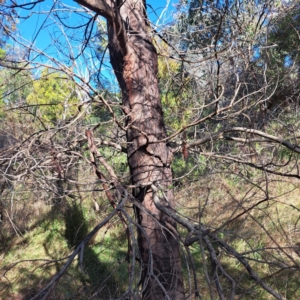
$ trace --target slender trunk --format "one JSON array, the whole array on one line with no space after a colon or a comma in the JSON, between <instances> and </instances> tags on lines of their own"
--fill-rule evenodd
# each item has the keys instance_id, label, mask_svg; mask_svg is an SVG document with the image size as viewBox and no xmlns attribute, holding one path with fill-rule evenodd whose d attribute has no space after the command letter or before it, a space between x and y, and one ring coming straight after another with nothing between
<instances>
[{"instance_id":1,"label":"slender trunk","mask_svg":"<svg viewBox=\"0 0 300 300\"><path fill-rule=\"evenodd\" d=\"M127 116L127 125L128 161L130 168L132 183L137 186L135 194L145 208L152 212L156 219L141 210L138 211L138 221L144 231L139 233L139 244L143 266L143 298L148 300L169 298L179 300L184 299L183 285L179 243L168 228L176 229L176 224L156 208L153 201L153 195L150 186L152 182L158 182L164 188L170 205L174 207L174 196L171 188L172 180L171 164L172 158L172 153L165 142L156 142L167 137L164 123L157 78L157 54L152 42L146 22L144 3L140 0L128 0L120 4L119 19L124 25L126 34L122 36L122 26L114 22L108 22L109 46L111 62L122 91L123 109Z\"/></svg>"}]
</instances>

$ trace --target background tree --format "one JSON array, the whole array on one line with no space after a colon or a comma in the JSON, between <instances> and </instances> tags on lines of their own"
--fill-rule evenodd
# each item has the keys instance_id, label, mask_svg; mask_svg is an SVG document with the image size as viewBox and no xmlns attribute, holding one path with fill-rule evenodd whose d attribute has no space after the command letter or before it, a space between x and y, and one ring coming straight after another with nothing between
<instances>
[{"instance_id":1,"label":"background tree","mask_svg":"<svg viewBox=\"0 0 300 300\"><path fill-rule=\"evenodd\" d=\"M33 115L38 118L42 124L49 124L50 126L60 121L65 121L77 111L78 98L76 92L76 84L69 80L64 74L60 74L56 72L52 72L48 69L42 70L41 78L33 82L32 92L26 97L26 102L34 107Z\"/></svg>"}]
</instances>

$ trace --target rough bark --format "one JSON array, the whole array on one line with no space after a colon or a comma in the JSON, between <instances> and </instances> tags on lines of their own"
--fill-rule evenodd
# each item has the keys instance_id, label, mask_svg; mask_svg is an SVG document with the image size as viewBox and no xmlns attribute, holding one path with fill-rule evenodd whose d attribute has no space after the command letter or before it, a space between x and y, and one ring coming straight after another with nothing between
<instances>
[{"instance_id":1,"label":"rough bark","mask_svg":"<svg viewBox=\"0 0 300 300\"><path fill-rule=\"evenodd\" d=\"M179 243L172 232L176 231L176 223L155 207L153 200L153 193L150 186L154 182L158 182L165 191L170 206L174 207L174 196L171 188L172 180L171 164L172 158L172 153L165 142L158 142L166 137L166 133L157 79L157 53L150 36L145 11L145 3L141 0L128 0L124 2L107 3L97 6L102 8L106 5L110 6L112 10L101 15L109 15L107 19L108 27L110 59L122 91L123 110L127 117L127 125L128 161L130 168L132 184L136 185L135 195L141 202L143 206L149 210L156 216L155 220L140 209L137 213L138 221L146 234L139 232L139 245L142 258L143 270L142 282L143 288L143 298L148 300L157 299L174 299L179 300L184 299L184 295ZM79 3L92 9L93 1L88 6L85 1L79 1ZM100 15L101 11L94 10Z\"/></svg>"},{"instance_id":2,"label":"rough bark","mask_svg":"<svg viewBox=\"0 0 300 300\"><path fill-rule=\"evenodd\" d=\"M184 299L179 248L178 240L164 228L171 224L176 228L175 224L156 208L153 202L153 195L150 186L152 182L159 182L167 191L167 195L170 205L174 205L173 192L169 189L172 182L171 166L172 154L165 142L156 142L166 137L166 132L163 119L163 115L157 80L157 54L149 36L145 20L143 1L134 2L126 1L121 9L122 20L127 21L127 41L125 49L119 41L115 27L109 24L109 47L111 58L111 62L115 70L122 91L124 111L127 115L127 122L128 162L130 167L132 183L141 187L136 189L136 195L142 203L144 207L151 211L157 218L157 221L140 210L137 212L139 222L146 234L139 233L139 244L143 262L143 298L148 300L153 299L166 299L165 292L172 299Z\"/></svg>"}]
</instances>

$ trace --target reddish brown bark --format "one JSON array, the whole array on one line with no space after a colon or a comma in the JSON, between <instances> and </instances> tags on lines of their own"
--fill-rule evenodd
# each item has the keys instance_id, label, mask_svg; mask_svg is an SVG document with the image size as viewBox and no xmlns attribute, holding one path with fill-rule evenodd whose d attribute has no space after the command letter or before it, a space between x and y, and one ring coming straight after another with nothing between
<instances>
[{"instance_id":1,"label":"reddish brown bark","mask_svg":"<svg viewBox=\"0 0 300 300\"><path fill-rule=\"evenodd\" d=\"M179 248L178 241L169 232L164 229L167 221L176 228L176 224L170 220L156 208L153 202L150 183L159 181L162 186L169 189L172 182L171 166L172 154L165 142L153 143L166 137L157 79L157 55L155 49L146 33L146 28L139 34L132 30L133 34L128 41L128 50L121 60L114 61L118 55L114 43L109 44L113 67L123 60L123 65L118 76L123 95L123 104L128 115L127 123L128 161L130 167L132 183L141 187L136 190L136 195L146 209L150 210L157 218L158 222L141 210L138 211L138 220L146 235L140 232L139 239L139 244L144 265L143 277L144 299L165 299L165 293L159 285L161 284L171 299L184 299ZM174 206L173 191L169 190L167 196L170 204Z\"/></svg>"},{"instance_id":2,"label":"reddish brown bark","mask_svg":"<svg viewBox=\"0 0 300 300\"><path fill-rule=\"evenodd\" d=\"M122 98L124 111L127 116L127 127L128 159L131 175L132 184L136 185L135 195L141 202L143 206L156 216L156 220L140 209L137 214L139 223L143 229L139 234L139 246L142 257L143 271L142 283L143 287L143 298L149 300L169 298L179 300L184 299L183 284L179 245L178 239L165 228L172 228L176 230L175 222L158 210L154 204L151 183L158 182L165 191L170 205L174 207L174 199L173 192L170 187L172 183L172 174L171 169L172 153L165 142L157 142L167 137L164 123L157 78L157 54L150 37L145 14L145 3L141 0L130 0L113 3L106 1L105 5L99 0L98 4L94 11L106 17L108 25L109 46L111 62L122 91ZM80 0L79 3L93 9L94 0L88 1ZM109 5L112 9L103 13L99 7L104 8Z\"/></svg>"}]
</instances>

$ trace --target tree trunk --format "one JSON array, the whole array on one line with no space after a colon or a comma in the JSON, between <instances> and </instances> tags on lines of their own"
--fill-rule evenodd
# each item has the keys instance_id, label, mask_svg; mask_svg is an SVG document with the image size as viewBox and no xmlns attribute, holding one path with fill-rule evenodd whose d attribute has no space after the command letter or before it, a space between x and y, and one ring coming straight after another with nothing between
<instances>
[{"instance_id":1,"label":"tree trunk","mask_svg":"<svg viewBox=\"0 0 300 300\"><path fill-rule=\"evenodd\" d=\"M175 222L158 210L154 204L151 183L156 182L165 190L170 206L174 207L174 198L172 188L172 174L171 169L172 153L165 142L157 142L167 137L164 122L157 77L157 53L149 34L150 29L147 25L148 20L145 11L145 3L141 0L116 1L116 3L98 1L98 7L94 11L106 17L108 25L110 59L122 91L122 102L124 112L127 116L127 139L128 161L130 168L132 184L136 185L135 194L145 208L149 210L156 219L141 210L137 212L138 222L144 230L139 232L139 245L142 258L143 270L142 280L143 290L143 298L148 300L157 299L172 299L179 300L184 299L184 294L179 244L178 240L171 232L170 227L176 232L176 226ZM77 1L90 8L95 8L95 0L88 2ZM105 10L107 6L111 6L111 10Z\"/></svg>"},{"instance_id":2,"label":"tree trunk","mask_svg":"<svg viewBox=\"0 0 300 300\"><path fill-rule=\"evenodd\" d=\"M148 300L153 299L167 299L165 292L172 299L184 299L179 243L173 235L164 228L169 224L176 229L176 224L154 206L152 197L151 182L159 182L161 186L167 190L167 195L170 205L174 205L173 193L170 187L172 183L171 163L172 154L165 142L157 142L167 137L164 123L157 78L157 53L149 35L144 12L144 5L142 1L126 1L121 8L122 19L127 23L127 40L124 48L118 39L115 26L109 24L109 47L111 60L122 91L124 111L127 115L127 125L128 161L130 168L132 184L139 186L136 190L135 194L139 199L144 207L152 212L156 216L157 220L140 210L138 212L138 220L144 231L139 233L139 245L143 263L143 298Z\"/></svg>"}]
</instances>

